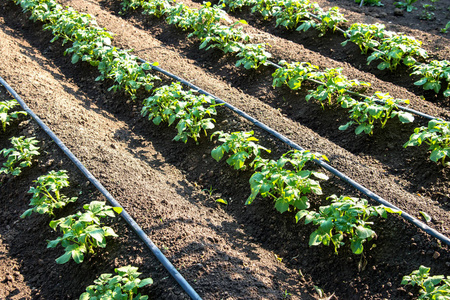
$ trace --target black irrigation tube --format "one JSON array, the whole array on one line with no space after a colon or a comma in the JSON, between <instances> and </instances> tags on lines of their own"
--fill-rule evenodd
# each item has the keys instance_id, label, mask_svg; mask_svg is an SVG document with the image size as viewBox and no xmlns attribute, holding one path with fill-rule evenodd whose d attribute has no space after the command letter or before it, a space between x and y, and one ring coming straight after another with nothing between
<instances>
[{"instance_id":1,"label":"black irrigation tube","mask_svg":"<svg viewBox=\"0 0 450 300\"><path fill-rule=\"evenodd\" d=\"M405 219L418 227L430 235L440 240L450 246L450 239L436 230L430 227L411 215L405 212L373 192L366 188L349 177L328 164L322 160L314 159L314 162L339 178L372 199L388 207L401 212L401 216ZM226 107L272 135L293 148L302 151L306 150L288 138L268 126L239 109L219 98L183 79L159 67L151 65L152 69L186 85L200 93L214 98L217 103L222 104ZM140 58L136 58L142 63L146 63L146 61Z\"/></svg>"},{"instance_id":2,"label":"black irrigation tube","mask_svg":"<svg viewBox=\"0 0 450 300\"><path fill-rule=\"evenodd\" d=\"M0 79L0 84L4 86L8 91L18 102L22 107L39 125L61 149L89 180L107 199L110 204L115 207L121 207L123 210L121 214L122 218L130 225L135 232L174 278L191 298L197 300L201 300L201 298L159 249L150 239L141 228L120 204L86 168L54 133L26 104L21 98L9 85L1 76Z\"/></svg>"}]
</instances>

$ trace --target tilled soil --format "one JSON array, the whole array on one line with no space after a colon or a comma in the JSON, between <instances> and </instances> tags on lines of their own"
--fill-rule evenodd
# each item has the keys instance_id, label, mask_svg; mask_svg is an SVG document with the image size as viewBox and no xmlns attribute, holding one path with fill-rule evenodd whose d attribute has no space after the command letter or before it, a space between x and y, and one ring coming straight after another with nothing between
<instances>
[{"instance_id":1,"label":"tilled soil","mask_svg":"<svg viewBox=\"0 0 450 300\"><path fill-rule=\"evenodd\" d=\"M175 129L154 125L140 116L140 102L126 101L127 95L108 92L109 83L96 83L97 70L85 64L72 65L57 42L50 44L51 34L42 31L40 23L32 23L11 1L0 5L0 73L122 205L204 299L317 299L316 285L337 299L411 299L414 289L400 286L401 277L422 265L430 266L434 274L448 274L450 263L449 249L396 215L373 224L378 238L366 244L365 256L354 256L346 246L336 256L330 247L308 247L308 238L314 227L295 224L293 213L277 214L271 202L257 199L250 207L242 205L249 194L249 172L237 172L211 158L210 153L214 146L207 137L201 139L199 145L174 142ZM429 225L448 236L449 171L429 161L425 148L401 148L416 126L426 124L425 119L408 126L393 121L383 130L377 130L372 137L357 136L350 130L343 132L337 129L347 118L343 110L336 107L322 109L317 103L306 103L304 99L308 87L297 92L270 87L272 70L268 67L255 72L234 68L235 58L213 51L198 50L199 41L186 39L186 34L160 20L141 16L139 12L119 17L120 2L70 0L63 3L96 17L99 24L116 34L114 42L117 47L134 49L135 53L146 60L159 62L161 67L188 80L252 115L304 147L327 155L331 165L417 218L422 210L433 217ZM109 222L121 235L82 264L55 265L54 259L61 255L61 249L46 249L46 241L57 236L48 226L49 218L42 216L18 219L29 203L27 191L37 177L51 170L64 168L70 172L72 185L65 193L79 196L79 201L58 213L57 218L72 213L86 202L103 198L32 121L25 121L1 134L0 148L9 147L8 137L36 135L41 141L41 154L34 166L17 178L2 177L0 193L2 212L0 231L1 262L0 297L7 299L76 299L98 275L125 264L134 264L156 281L151 287L142 289L153 299L184 299L188 297L120 218ZM270 45L275 60L307 61L324 67L343 67L347 77L372 82L372 89L387 92L396 97L411 99L411 107L433 115L448 118L448 99L439 96L431 98L416 87L407 72L396 74L376 71L376 64L368 67L358 49L340 47L341 37L336 33L317 39L313 33L302 34L286 32L243 11L235 17L251 20L245 30ZM221 108L216 119L217 129L227 131L254 130L263 145L273 150L273 158L288 150L286 146L237 116ZM446 55L446 39L431 29L408 25L402 18L397 26L423 40L430 40L435 56ZM356 191L332 176L323 186L325 195L338 194L359 195ZM369 8L354 9L349 4L342 9L352 22L364 19ZM325 203L325 197L313 197L314 208ZM225 206L214 201L222 197L230 203ZM404 14L404 18L414 23L415 15ZM1 89L1 98L7 98L6 92ZM385 17L391 22L399 18Z\"/></svg>"}]
</instances>

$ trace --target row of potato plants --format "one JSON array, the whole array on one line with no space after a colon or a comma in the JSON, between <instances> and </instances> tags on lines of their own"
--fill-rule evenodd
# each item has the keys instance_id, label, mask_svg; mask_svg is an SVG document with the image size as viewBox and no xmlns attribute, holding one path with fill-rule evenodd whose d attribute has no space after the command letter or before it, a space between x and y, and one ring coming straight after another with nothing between
<instances>
[{"instance_id":1,"label":"row of potato plants","mask_svg":"<svg viewBox=\"0 0 450 300\"><path fill-rule=\"evenodd\" d=\"M413 69L412 75L421 76L420 80L416 81L415 85L422 86L424 90L433 90L436 94L442 90L445 97L450 97L450 60L433 60L428 63L418 61L428 58L427 50L421 48L422 42L413 37L404 34L386 30L383 24L374 24L354 23L345 31L337 26L348 21L339 12L338 7L332 7L326 14L317 3L306 0L242 0L238 1L220 0L219 2L229 7L231 11L247 6L251 8L252 13L259 12L265 20L271 17L276 18L276 26L283 26L290 30L305 31L311 28L317 28L320 32L319 36L323 36L327 30L337 30L343 33L347 40L342 43L343 47L350 41L359 46L363 54L368 54L369 50L373 51L367 59L368 64L377 60L381 60L377 67L381 70L388 69L394 72L400 63Z\"/></svg>"},{"instance_id":2,"label":"row of potato plants","mask_svg":"<svg viewBox=\"0 0 450 300\"><path fill-rule=\"evenodd\" d=\"M59 228L63 235L47 242L47 248L54 248L60 244L66 252L55 260L57 264L63 264L72 259L77 263L82 263L86 254L95 254L95 248L106 248L106 237L114 237L118 236L110 226L103 226L102 218L115 217L114 211L120 215L122 208L109 206L104 202L92 201L82 207L86 212L79 212L50 222L49 226L55 231ZM145 300L149 298L137 293L137 289L153 283L151 277L142 280L137 277L142 273L137 272L138 268L131 266L124 266L114 270L119 274L111 278L112 274L107 273L103 274L80 296L80 300L109 299L126 299ZM63 208L68 204L77 201L78 197L68 197L60 191L69 186L69 177L66 170L51 171L44 175L40 176L34 181L34 186L30 187L28 193L32 195L30 201L31 208L25 211L20 217L22 218L29 217L32 213L45 214L55 217L55 210ZM13 147L0 150L0 154L7 158L0 170L0 174L15 177L21 175L23 168L30 167L34 159L40 154L38 145L39 141L34 137L26 138L22 136L10 138ZM3 130L22 115L28 115L23 111L17 111L13 108L19 105L16 100L0 101L0 120Z\"/></svg>"},{"instance_id":3,"label":"row of potato plants","mask_svg":"<svg viewBox=\"0 0 450 300\"><path fill-rule=\"evenodd\" d=\"M328 177L322 173L302 169L308 161L321 157L327 158L307 151L290 151L282 156L278 161L261 159L259 155L252 163L255 173L250 180L251 194L247 201L249 205L259 193L264 197L271 196L275 198L275 208L281 213L294 209L309 209L309 202L305 194L311 193L320 195L322 193L318 179L326 180ZM143 101L142 115L157 125L164 121L170 125L176 123L178 134L174 139L186 142L191 137L196 143L201 130L210 130L214 128L214 120L208 117L216 112L213 98L202 95L198 95L192 90L187 91L183 90L181 84L176 82L169 85L164 85L154 89L153 95ZM70 9L64 10L57 5L50 5L42 6L43 1L49 4L56 3L52 0L15 0L19 3L39 3L31 9L26 6L32 13L31 18L46 22L45 29L52 29L55 39L63 35L65 38L64 42L72 40L74 47L76 42L86 37L78 32L92 31L87 27L95 27L97 31L101 31L93 18ZM363 221L360 225L355 219L356 224L348 229L351 235L354 252L358 254L362 253L362 243L366 240L374 237L375 233L370 230L370 226L365 227ZM332 227L326 227L327 231L322 233L319 243L316 240L310 244L324 244L335 243L336 250L342 242L343 234L332 233ZM386 216L386 211L393 211L380 205L372 214ZM219 139L228 141L228 137L234 137L240 133L230 134L217 132ZM93 52L104 52L94 50L98 46L103 49L111 46L99 45L94 43L91 48L89 43L87 49ZM229 147L231 145L239 146L241 141L237 143L219 147L225 152L237 150ZM255 149L251 149L246 146L237 152L254 150L256 154L263 148L254 144ZM233 166L244 167L245 155ZM190 126L198 130L179 136ZM70 14L72 21L68 20L66 16L58 19L57 14ZM245 140L250 141L255 139L248 135ZM187 114L191 115L188 120L182 118ZM117 80L118 86L122 88L121 80ZM138 68L134 68L130 73L137 72ZM118 61L112 61L111 65L118 64ZM239 155L230 159L235 161ZM336 234L341 237L330 238ZM69 27L60 27L67 23ZM81 57L86 55L76 52ZM214 154L221 150L215 149ZM103 61L101 56L96 58ZM116 67L108 66L111 70ZM340 197L335 199L349 199ZM216 155L214 159L220 159ZM132 57L136 63L136 58ZM241 133L245 137L246 133Z\"/></svg>"},{"instance_id":4,"label":"row of potato plants","mask_svg":"<svg viewBox=\"0 0 450 300\"><path fill-rule=\"evenodd\" d=\"M314 159L328 159L324 156L306 151L290 151L281 156L277 161L261 158L261 150L269 152L269 150L257 144L257 139L252 136L254 132L237 132L230 134L218 131L212 134L211 138L217 134L221 145L212 150L211 155L217 161L221 160L225 153L230 153L227 163L237 169L252 167L255 171L250 180L252 194L247 199L246 204L250 204L259 193L263 197L272 197L275 202L275 208L280 212L299 210L296 215L297 223L304 217L306 223L312 223L319 226L310 236L310 245L334 245L335 251L344 244L344 237L349 237L351 244L351 248L354 253L361 254L363 250L363 243L377 236L370 226L372 222L367 221L369 217L378 216L386 218L388 212L397 213L382 205L374 207L367 204L367 200L343 196L338 197L333 195L328 198L332 200L332 205L320 207L318 212L308 210L310 205L306 194L322 195L322 190L317 179L324 180L329 179L326 175L320 172L305 169L306 163ZM187 106L189 101L195 102L195 90L184 91L179 83L173 83L167 86L162 86L154 90L153 96L146 99L142 110L142 115L147 117L157 124L165 121L170 125L176 121L180 112L183 116L183 107ZM36 7L43 9L38 5L25 8L32 12L32 18L41 15L50 15L47 10L36 11ZM74 32L64 31L67 41L74 37L84 36L74 33L81 30L83 33L87 28L79 28L72 26ZM202 106L201 111L214 110L215 104L211 101L200 102L207 107ZM86 16L69 9L64 11L56 5L50 6L62 14L69 12L73 15ZM200 134L188 135L184 138L174 138L186 142L189 136L196 141ZM205 130L214 128L213 119L206 121L207 126L201 128ZM38 0L16 0L17 2L29 4L34 3ZM212 113L202 115L198 114L193 114L198 120L203 121L203 117ZM91 19L87 27L97 27L95 20ZM116 78L119 90L124 87L120 81L125 80ZM96 53L96 45L89 46L89 41L86 47ZM84 60L82 53L74 52L85 61L93 62L88 58ZM135 68L129 73L140 72L139 68ZM40 0L51 4L54 0ZM61 34L54 30L55 38ZM138 77L128 74L134 78L146 78L146 76ZM53 18L53 24L58 24L57 19ZM85 299L89 299L89 295L83 294ZM178 133L183 132L177 125ZM207 97L200 94L200 98ZM97 283L102 281L100 277ZM104 47L102 43L98 46Z\"/></svg>"},{"instance_id":5,"label":"row of potato plants","mask_svg":"<svg viewBox=\"0 0 450 300\"><path fill-rule=\"evenodd\" d=\"M327 69L319 72L319 67L306 62L298 62L288 63L282 60L276 71L272 74L274 88L286 85L293 90L301 89L303 81L311 81L318 85L315 90L309 90L305 100L315 99L324 107L325 102L331 105L337 104L350 111L350 121L338 128L343 131L356 124L355 134L365 133L371 135L377 122L384 128L388 120L397 117L401 123L411 123L414 119L413 115L399 109L399 105L410 104L408 99L395 99L387 93L376 92L371 96L365 96L357 91L371 84L349 79L342 73L342 68ZM235 65L250 69L255 69L262 65L268 65L271 54L265 50L264 44L249 44L250 36L242 33L242 28L235 25L246 22L240 21L230 26L222 23L230 23L226 13L218 6L213 6L208 2L203 4L202 9L194 10L183 4L177 4L169 0L123 0L122 5L123 11L131 9L143 8L143 13L159 17L166 16L167 23L174 24L181 29L192 31L188 36L195 36L201 40L200 49L218 48L225 53L234 53L240 58ZM444 165L448 164L445 159L450 156L450 122L439 119L429 121L428 126L417 128L403 147L414 146L419 146L423 143L427 144L431 150L430 159L435 162L440 162Z\"/></svg>"}]
</instances>

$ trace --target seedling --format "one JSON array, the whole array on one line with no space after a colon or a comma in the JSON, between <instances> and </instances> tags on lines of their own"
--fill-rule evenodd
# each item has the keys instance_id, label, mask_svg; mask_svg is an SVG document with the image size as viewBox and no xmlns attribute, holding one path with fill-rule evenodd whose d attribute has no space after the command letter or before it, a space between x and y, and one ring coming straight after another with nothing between
<instances>
[{"instance_id":1,"label":"seedling","mask_svg":"<svg viewBox=\"0 0 450 300\"><path fill-rule=\"evenodd\" d=\"M382 1L380 0L355 0L355 3L364 5L375 6L384 6L384 4L380 2Z\"/></svg>"},{"instance_id":2,"label":"seedling","mask_svg":"<svg viewBox=\"0 0 450 300\"><path fill-rule=\"evenodd\" d=\"M418 299L427 300L432 300L449 299L450 295L450 276L439 275L429 276L430 268L420 265L419 270L415 270L409 275L404 276L401 283L403 285L409 285L416 286L420 287L420 295Z\"/></svg>"},{"instance_id":3,"label":"seedling","mask_svg":"<svg viewBox=\"0 0 450 300\"><path fill-rule=\"evenodd\" d=\"M97 300L104 299L133 300L147 300L149 296L138 294L138 288L153 284L153 280L150 278L141 279L137 278L143 273L138 272L138 268L129 265L124 267L116 268L115 271L118 275L112 277L113 274L108 273L102 274L94 281L94 284L87 287L85 292L80 296L79 300Z\"/></svg>"},{"instance_id":4,"label":"seedling","mask_svg":"<svg viewBox=\"0 0 450 300\"><path fill-rule=\"evenodd\" d=\"M59 244L64 247L65 253L56 259L56 263L61 264L68 262L71 258L77 263L83 262L86 253L94 254L97 247L106 248L106 237L112 236L117 238L117 235L111 227L106 226L102 226L101 219L107 217L115 217L114 211L119 214L123 211L121 207L113 207L105 205L105 202L94 201L83 206L86 212L81 212L56 220L50 221L50 227L56 231L58 225L64 235L48 242L47 248L54 248Z\"/></svg>"},{"instance_id":5,"label":"seedling","mask_svg":"<svg viewBox=\"0 0 450 300\"><path fill-rule=\"evenodd\" d=\"M435 162L441 161L444 166L448 165L449 163L445 161L446 157L450 157L450 123L440 119L434 119L429 122L427 127L422 127L414 129L414 134L410 135L409 141L404 144L405 148L409 146L419 146L423 143L428 144L431 151L430 159Z\"/></svg>"},{"instance_id":6,"label":"seedling","mask_svg":"<svg viewBox=\"0 0 450 300\"><path fill-rule=\"evenodd\" d=\"M269 153L271 151L255 143L259 141L253 136L254 132L243 132L225 133L221 131L217 131L211 135L211 139L217 134L219 142L222 142L222 145L218 146L211 151L212 157L217 161L221 160L225 153L232 153L226 161L226 162L237 170L246 168L245 162L252 158L254 159L248 165L253 166L254 162L260 159L260 152L263 150Z\"/></svg>"},{"instance_id":7,"label":"seedling","mask_svg":"<svg viewBox=\"0 0 450 300\"><path fill-rule=\"evenodd\" d=\"M416 0L407 0L399 2L394 2L394 5L399 8L404 9L406 9L407 12L410 12L414 10L417 10L417 8L412 5L416 2L418 1Z\"/></svg>"},{"instance_id":8,"label":"seedling","mask_svg":"<svg viewBox=\"0 0 450 300\"><path fill-rule=\"evenodd\" d=\"M11 174L14 176L20 175L23 168L31 166L33 158L41 153L38 152L39 148L35 145L40 142L33 137L29 138L22 137L12 137L10 140L14 148L5 149L0 150L0 156L2 153L4 157L8 157L6 162L3 163L3 166L0 170L0 174Z\"/></svg>"},{"instance_id":9,"label":"seedling","mask_svg":"<svg viewBox=\"0 0 450 300\"><path fill-rule=\"evenodd\" d=\"M305 224L313 223L320 226L310 235L309 246L316 246L322 244L326 246L333 244L336 255L338 253L338 249L345 244L344 237L348 237L351 243L351 249L354 254L361 254L363 251L363 244L366 240L370 241L372 238L376 237L376 233L369 227L374 223L367 221L371 217L380 217L387 218L387 212L393 213L397 212L382 205L374 207L368 205L367 199L361 199L344 196L337 197L336 194L328 197L332 202L330 205L320 207L318 212L302 209L296 215L296 221L298 222L305 217Z\"/></svg>"},{"instance_id":10,"label":"seedling","mask_svg":"<svg viewBox=\"0 0 450 300\"><path fill-rule=\"evenodd\" d=\"M57 172L51 171L46 175L41 176L35 181L36 185L35 187L31 187L28 193L34 194L33 195L30 201L30 206L34 206L22 214L21 218L27 217L34 212L41 214L48 214L54 217L54 209L58 209L63 207L69 203L77 201L77 197L69 198L59 193L61 189L69 186L67 171L61 170Z\"/></svg>"},{"instance_id":11,"label":"seedling","mask_svg":"<svg viewBox=\"0 0 450 300\"><path fill-rule=\"evenodd\" d=\"M219 3L225 5L229 7L230 11L234 11L240 9L241 9L245 6L252 6L256 4L257 0L236 0L238 1L230 0L220 0Z\"/></svg>"},{"instance_id":12,"label":"seedling","mask_svg":"<svg viewBox=\"0 0 450 300\"><path fill-rule=\"evenodd\" d=\"M450 21L448 22L447 22L446 26L440 30L442 34L443 33L447 33L450 28Z\"/></svg>"},{"instance_id":13,"label":"seedling","mask_svg":"<svg viewBox=\"0 0 450 300\"><path fill-rule=\"evenodd\" d=\"M6 129L6 126L9 126L11 121L14 119L18 119L20 115L26 115L28 114L24 111L9 111L12 109L16 106L19 105L17 101L13 99L14 100L4 101L0 101L0 120L2 127L3 131L7 130Z\"/></svg>"}]
</instances>

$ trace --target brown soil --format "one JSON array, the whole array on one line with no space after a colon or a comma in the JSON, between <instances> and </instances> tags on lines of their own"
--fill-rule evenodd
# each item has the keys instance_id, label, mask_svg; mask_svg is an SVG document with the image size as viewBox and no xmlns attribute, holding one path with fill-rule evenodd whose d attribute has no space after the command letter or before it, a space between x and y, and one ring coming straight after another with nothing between
<instances>
[{"instance_id":1,"label":"brown soil","mask_svg":"<svg viewBox=\"0 0 450 300\"><path fill-rule=\"evenodd\" d=\"M330 247L308 247L308 238L314 227L295 224L293 213L277 214L270 202L259 199L249 206L243 205L249 193L249 172L237 172L211 158L210 152L214 145L207 137L201 139L199 145L173 142L174 128L155 126L140 116L140 102L123 101L126 95L107 92L110 83L96 83L97 70L85 64L72 65L57 42L50 44L51 34L42 31L40 23L32 23L11 1L0 5L0 74L125 208L200 295L203 299L284 299L311 299L319 297L314 286L339 299L412 299L415 289L400 286L401 277L422 265L430 266L434 274L449 274L450 256L448 248L396 215L373 225L379 238L366 244L365 269L358 272L360 259L345 246L336 256ZM293 93L286 89L271 89L271 69L267 67L255 72L234 68L235 59L216 52L198 50L199 41L186 39L187 34L167 25L161 20L144 18L138 13L123 17L118 15L119 1L96 1L70 0L63 3L96 16L100 25L115 33L115 46L134 49L141 58L159 62L161 67L183 77L252 115L304 147L328 155L333 166L407 212L419 218L422 210L434 218L428 225L449 236L449 171L429 161L425 148L401 148L415 127L426 122L421 120L412 125L389 124L385 130L377 130L372 138L338 130L338 126L346 122L345 112L338 108L321 109L318 104L304 102L306 89ZM27 120L13 126L0 136L0 148L9 147L9 137L35 135L41 142L41 156L18 178L1 177L0 266L0 299L76 299L98 275L125 264L135 264L156 282L142 291L153 299L188 299L186 295L121 219L109 221L121 238L109 240L108 246L81 264L56 265L53 260L61 255L61 248L46 250L46 241L58 235L48 227L49 217L35 216L22 220L18 217L28 207L29 197L27 191L37 177L51 170L68 169L72 184L65 194L79 196L79 201L58 213L58 218L71 213L89 201L103 198L33 121ZM250 21L245 30L271 45L275 60L309 61L322 67L342 67L348 77L372 82L374 90L380 90L398 97L411 99L412 107L430 114L448 118L448 98L431 97L414 86L408 73L382 73L367 64L357 48L339 46L343 38L335 33L318 39L315 33L299 34L273 28L273 22L264 22L244 11L235 15ZM329 3L340 6L351 22L369 20L392 22L393 29L411 34L425 41L424 46L437 56L448 57L447 39L432 28L443 26L443 10L438 10L440 23L427 22L418 26L416 13L393 17L388 2L384 8L362 8L343 0ZM227 131L254 130L263 145L273 150L273 158L288 150L286 146L225 109L220 109L217 118L217 129ZM332 176L323 186L325 195L346 194L358 196L358 192ZM315 197L313 208L325 203L324 197ZM215 202L219 197L229 200L227 207ZM10 97L0 88L0 100ZM185 0L188 5L199 5ZM424 93L426 102L419 98Z\"/></svg>"}]
</instances>

